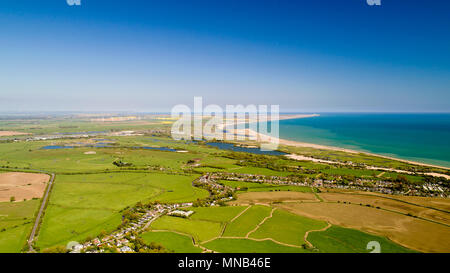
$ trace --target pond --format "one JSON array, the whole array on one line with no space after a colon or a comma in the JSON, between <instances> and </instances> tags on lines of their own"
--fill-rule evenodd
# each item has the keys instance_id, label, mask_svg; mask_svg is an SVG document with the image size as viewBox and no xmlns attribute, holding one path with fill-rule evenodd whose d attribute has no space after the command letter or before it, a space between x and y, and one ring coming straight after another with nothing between
<instances>
[{"instance_id":1,"label":"pond","mask_svg":"<svg viewBox=\"0 0 450 273\"><path fill-rule=\"evenodd\" d=\"M153 150L166 151L176 152L178 150L166 147L151 147L145 146L143 147L134 147L132 148L139 149L149 149Z\"/></svg>"},{"instance_id":2,"label":"pond","mask_svg":"<svg viewBox=\"0 0 450 273\"><path fill-rule=\"evenodd\" d=\"M45 146L40 149L42 149L46 150L55 149L63 149L76 148L73 146L69 146L53 145L48 145L50 146Z\"/></svg>"}]
</instances>

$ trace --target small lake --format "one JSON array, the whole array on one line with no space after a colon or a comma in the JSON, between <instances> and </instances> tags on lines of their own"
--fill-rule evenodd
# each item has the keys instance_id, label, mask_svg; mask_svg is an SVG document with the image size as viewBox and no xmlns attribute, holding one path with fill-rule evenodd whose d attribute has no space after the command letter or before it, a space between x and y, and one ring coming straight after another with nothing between
<instances>
[{"instance_id":1,"label":"small lake","mask_svg":"<svg viewBox=\"0 0 450 273\"><path fill-rule=\"evenodd\" d=\"M164 147L149 147L146 146L142 147L134 147L132 148L139 149L148 149L153 150L166 151L174 152L178 151L175 149Z\"/></svg>"},{"instance_id":2,"label":"small lake","mask_svg":"<svg viewBox=\"0 0 450 273\"><path fill-rule=\"evenodd\" d=\"M48 145L50 146L45 146L39 149L49 150L54 149L63 149L76 148L73 146L68 146L52 145Z\"/></svg>"},{"instance_id":3,"label":"small lake","mask_svg":"<svg viewBox=\"0 0 450 273\"><path fill-rule=\"evenodd\" d=\"M243 147L237 146L231 143L213 142L208 142L205 144L224 150L228 150L238 152L244 152L256 154L270 155L274 155L276 156L281 155L285 155L286 153L278 151L261 151L260 148Z\"/></svg>"}]
</instances>

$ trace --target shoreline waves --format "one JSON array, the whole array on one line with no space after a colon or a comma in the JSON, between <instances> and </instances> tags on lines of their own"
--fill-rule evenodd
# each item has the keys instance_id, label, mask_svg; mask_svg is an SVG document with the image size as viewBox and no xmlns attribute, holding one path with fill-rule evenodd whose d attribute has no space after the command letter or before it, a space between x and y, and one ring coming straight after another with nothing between
<instances>
[{"instance_id":1,"label":"shoreline waves","mask_svg":"<svg viewBox=\"0 0 450 273\"><path fill-rule=\"evenodd\" d=\"M437 168L446 170L450 170L450 167L434 164L419 162L411 160L403 159L395 157L364 151L360 151L352 149L311 143L291 140L279 138L276 138L256 132L250 129L234 129L234 134L245 135L256 138L258 142L270 142L277 143L281 145L310 148L344 152L357 154L358 153L384 158L397 161L415 165ZM304 118L309 118L319 116L321 116L317 114L306 114L302 115L284 115L280 116L279 120L295 119ZM450 180L450 176L441 174L434 173L432 174L429 175L437 175L445 177ZM303 156L304 160L311 160L314 158L309 158Z\"/></svg>"}]
</instances>

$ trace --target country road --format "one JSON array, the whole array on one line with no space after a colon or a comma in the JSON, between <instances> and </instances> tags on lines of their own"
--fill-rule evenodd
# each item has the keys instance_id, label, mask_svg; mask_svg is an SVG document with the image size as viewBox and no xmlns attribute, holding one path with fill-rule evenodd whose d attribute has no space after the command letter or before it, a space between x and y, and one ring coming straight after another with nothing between
<instances>
[{"instance_id":1,"label":"country road","mask_svg":"<svg viewBox=\"0 0 450 273\"><path fill-rule=\"evenodd\" d=\"M29 247L29 252L34 252L32 245L40 221L46 206L49 194L54 181L55 175L54 173L48 173L50 172L44 170L30 169L12 168L8 168L0 167L0 169L4 170L13 171L18 171L33 172L37 173L50 174L50 179L44 195L42 201L39 211L36 217L34 225L28 240L27 242Z\"/></svg>"},{"instance_id":2,"label":"country road","mask_svg":"<svg viewBox=\"0 0 450 273\"><path fill-rule=\"evenodd\" d=\"M42 216L46 206L49 194L50 191L54 181L55 176L52 172L50 180L45 193L42 200L41 206L35 220L35 222L29 238L28 241L29 250L30 252L34 252L32 245L37 230Z\"/></svg>"}]
</instances>

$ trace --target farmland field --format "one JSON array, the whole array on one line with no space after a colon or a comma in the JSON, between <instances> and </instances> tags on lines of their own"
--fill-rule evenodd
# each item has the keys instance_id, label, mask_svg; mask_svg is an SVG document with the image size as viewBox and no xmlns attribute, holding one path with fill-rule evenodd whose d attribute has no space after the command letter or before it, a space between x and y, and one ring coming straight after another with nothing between
<instances>
[{"instance_id":1,"label":"farmland field","mask_svg":"<svg viewBox=\"0 0 450 273\"><path fill-rule=\"evenodd\" d=\"M170 251L181 253L198 253L202 252L202 249L194 246L192 241L190 237L172 232L147 232L140 235L147 243L157 243L162 245Z\"/></svg>"},{"instance_id":2,"label":"farmland field","mask_svg":"<svg viewBox=\"0 0 450 273\"><path fill-rule=\"evenodd\" d=\"M272 238L280 242L288 244L300 246L304 244L305 242L303 238L306 232L312 230L318 230L326 227L327 225L325 222L295 215L285 211L278 209L273 212L273 216L269 218L254 232L249 236L252 238L261 239L268 238Z\"/></svg>"},{"instance_id":3,"label":"farmland field","mask_svg":"<svg viewBox=\"0 0 450 273\"><path fill-rule=\"evenodd\" d=\"M238 237L244 237L249 232L253 229L257 227L257 226L264 218L269 216L271 211L271 207L256 205L257 206L252 206L247 210L243 214L227 225L223 236Z\"/></svg>"},{"instance_id":4,"label":"farmland field","mask_svg":"<svg viewBox=\"0 0 450 273\"><path fill-rule=\"evenodd\" d=\"M50 177L45 174L26 173L20 172L5 172L0 174L0 202L6 202L13 198L20 201L27 200L35 198L41 198L46 187Z\"/></svg>"},{"instance_id":5,"label":"farmland field","mask_svg":"<svg viewBox=\"0 0 450 273\"><path fill-rule=\"evenodd\" d=\"M366 253L372 250L367 248L367 244L372 241L380 242L383 252L415 252L399 245L383 237L356 230L328 224L324 221L316 220L291 213L287 211L266 206L257 205L247 207L228 207L192 208L197 212L187 219L178 217L164 216L156 220L151 226L152 232L148 232L143 235L147 242L159 243L166 246L176 252L196 252L200 250L193 244L199 244L203 251L222 252L261 253L268 252L301 253L323 252L325 253L344 252ZM179 247L174 244L178 241ZM197 215L194 220L193 215ZM225 217L216 216L221 215Z\"/></svg>"},{"instance_id":6,"label":"farmland field","mask_svg":"<svg viewBox=\"0 0 450 273\"><path fill-rule=\"evenodd\" d=\"M391 253L414 252L414 251L408 249L400 246L384 238L361 232L353 229L349 229L336 226L332 226L327 230L323 232L313 232L308 236L308 240L321 251L323 250L327 250L327 252L340 253L362 253L367 252L367 244L372 241L380 243L382 253Z\"/></svg>"},{"instance_id":7,"label":"farmland field","mask_svg":"<svg viewBox=\"0 0 450 273\"><path fill-rule=\"evenodd\" d=\"M175 231L190 235L198 242L209 240L215 237L219 236L222 228L222 224L217 222L198 220L185 219L177 217L163 216L157 220L151 225L152 229L158 230Z\"/></svg>"},{"instance_id":8,"label":"farmland field","mask_svg":"<svg viewBox=\"0 0 450 273\"><path fill-rule=\"evenodd\" d=\"M277 244L269 240L263 241L256 241L248 239L238 239L220 238L209 242L203 245L207 248L218 252L229 253L237 252L242 253L304 253L311 252L300 248L290 247Z\"/></svg>"},{"instance_id":9,"label":"farmland field","mask_svg":"<svg viewBox=\"0 0 450 273\"><path fill-rule=\"evenodd\" d=\"M240 206L228 206L224 207L212 207L210 208L206 207L202 207L192 208L191 210L196 212L189 218L195 220L203 220L221 222L227 222L231 220L240 213L243 212L246 207Z\"/></svg>"},{"instance_id":10,"label":"farmland field","mask_svg":"<svg viewBox=\"0 0 450 273\"><path fill-rule=\"evenodd\" d=\"M281 204L276 206L296 214L315 219L328 221L332 224L355 229L387 237L391 240L408 248L426 252L439 251L444 252L450 249L450 245L446 242L442 242L441 238L450 238L450 230L447 226L408 216L397 213L369 207L353 204L344 204L319 202L321 203L311 203ZM428 230L429 232L423 234L423 230Z\"/></svg>"},{"instance_id":11,"label":"farmland field","mask_svg":"<svg viewBox=\"0 0 450 273\"><path fill-rule=\"evenodd\" d=\"M140 201L187 202L206 196L206 191L192 187L191 183L195 176L172 175L145 173L103 173L101 174L77 175L58 175L56 181L43 223L37 245L41 248L64 244L76 240L81 240L87 237L96 235L103 230L111 230L120 224L121 215L119 211Z\"/></svg>"},{"instance_id":12,"label":"farmland field","mask_svg":"<svg viewBox=\"0 0 450 273\"><path fill-rule=\"evenodd\" d=\"M318 201L316 197L313 193L309 192L280 191L279 191L275 192L247 192L239 194L238 200L231 203L236 204L242 204L261 203L268 204L276 202L295 201L299 201L314 202Z\"/></svg>"},{"instance_id":13,"label":"farmland field","mask_svg":"<svg viewBox=\"0 0 450 273\"><path fill-rule=\"evenodd\" d=\"M207 145L203 142L176 141L167 136L140 135L118 136L111 131L110 135L85 138L63 138L34 141L0 142L0 174L27 172L26 177L47 177L51 173L55 174L55 180L33 244L34 251L49 251L73 241L84 242L117 232L134 221L134 217L143 216L142 211L135 215L128 211L141 210L152 204L182 205L181 210L194 212L187 218L168 216L166 210L158 211L158 217L137 233L147 243L160 244L169 252L367 252L365 242L369 240L380 241L385 252L402 252L414 250L428 252L443 252L450 249L440 238L449 236L449 204L447 199L385 195L362 191L324 188L310 183L316 179L344 179L346 184L353 179L367 179L373 183L379 179L400 180L419 185L425 180L422 176L408 175L306 161L298 161L279 156L232 152ZM0 204L0 252L23 252L41 200L35 196L23 197L17 195L19 199L9 203L10 196L5 197ZM229 178L219 179L214 190L193 184L201 177L208 177L213 172ZM77 130L107 131L122 125L103 125L98 128L82 123L76 123ZM312 156L325 156L325 152L290 147L289 151ZM218 204L211 203L220 186L230 190ZM70 126L64 123L57 126L48 122L40 131L50 131L59 126ZM365 155L351 155L352 160L379 160ZM142 126L150 128L163 128L154 120ZM278 179L286 182L290 179L307 184L279 184ZM21 128L9 128L13 131L27 132L28 124ZM19 186L26 188L32 183L24 180ZM135 124L121 128L136 128L141 125ZM404 163L388 163L393 165L406 167ZM333 156L348 157L336 151ZM69 128L62 128L61 132L70 132ZM21 135L16 137L23 140L28 135ZM254 182L262 179L275 182ZM424 230L430 231L431 235L425 236Z\"/></svg>"},{"instance_id":14,"label":"farmland field","mask_svg":"<svg viewBox=\"0 0 450 273\"><path fill-rule=\"evenodd\" d=\"M26 244L27 238L31 230L32 223L39 204L39 200L28 200L30 201L14 202L15 203L7 202L0 202L0 253L11 252L20 252Z\"/></svg>"}]
</instances>

